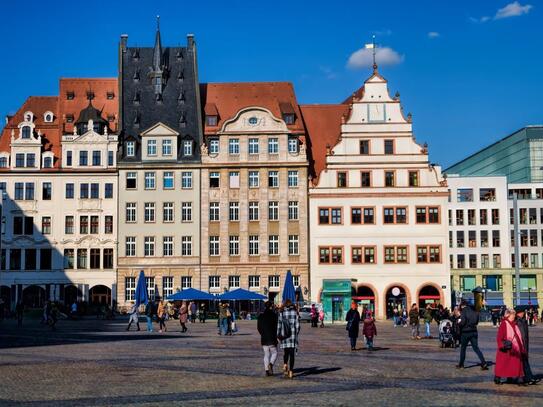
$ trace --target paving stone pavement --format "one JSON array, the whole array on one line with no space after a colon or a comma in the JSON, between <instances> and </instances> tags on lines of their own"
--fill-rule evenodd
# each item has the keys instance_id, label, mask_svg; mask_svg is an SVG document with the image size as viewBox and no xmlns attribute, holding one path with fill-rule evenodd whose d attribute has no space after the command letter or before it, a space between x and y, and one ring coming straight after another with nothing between
<instances>
[{"instance_id":1,"label":"paving stone pavement","mask_svg":"<svg viewBox=\"0 0 543 407\"><path fill-rule=\"evenodd\" d=\"M393 328L389 322L378 322L377 351L360 350L351 353L344 325L327 326L323 329L302 325L300 350L296 357L295 379L289 380L278 374L273 377L264 377L262 355L255 321L238 321L239 332L230 338L217 335L216 322L189 324L189 331L182 335L177 321L168 321L168 333L125 332L126 320L102 321L86 319L78 321L60 321L54 333L34 320L27 320L22 329L16 327L14 321L0 321L0 406L102 406L139 405L143 406L174 405L247 405L256 406L296 405L315 406L369 404L375 405L430 406L543 406L543 384L525 387L513 385L496 386L492 383L493 369L483 373L477 365L474 353L468 348L467 369L459 371L454 368L458 358L458 349L440 349L437 340L411 341L409 328ZM534 372L543 374L543 325L531 328L530 357ZM495 356L495 328L483 325L480 329L480 346L488 360L493 361ZM280 370L282 364L279 359L275 370Z\"/></svg>"}]
</instances>

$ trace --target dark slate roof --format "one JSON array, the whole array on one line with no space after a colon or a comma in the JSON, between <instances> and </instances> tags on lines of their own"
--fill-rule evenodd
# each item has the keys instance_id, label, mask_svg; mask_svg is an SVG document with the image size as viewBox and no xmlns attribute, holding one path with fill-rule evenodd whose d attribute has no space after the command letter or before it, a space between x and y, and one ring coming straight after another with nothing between
<instances>
[{"instance_id":1,"label":"dark slate roof","mask_svg":"<svg viewBox=\"0 0 543 407\"><path fill-rule=\"evenodd\" d=\"M182 156L182 143L178 142L178 161L189 162L199 162L202 139L202 130L196 57L196 48L192 35L187 36L187 47L163 47L160 40L160 33L158 29L154 47L127 47L127 36L121 37L120 50L120 75L119 79L121 99L120 110L122 131L120 140L133 139L140 141L139 135L157 123L161 122L178 132L180 140L192 139L194 143L194 155L189 159ZM158 62L160 60L163 84L158 100L151 76L157 77ZM137 154L133 159L124 157L124 147L121 142L119 161L124 162L139 162L141 158L139 144L136 150ZM161 53L161 60L157 58Z\"/></svg>"},{"instance_id":2,"label":"dark slate roof","mask_svg":"<svg viewBox=\"0 0 543 407\"><path fill-rule=\"evenodd\" d=\"M93 106L91 101L89 99L89 103L87 107L81 111L78 119L75 124L86 123L90 120L93 120L94 123L100 123L108 126L108 122L101 116L101 112Z\"/></svg>"}]
</instances>

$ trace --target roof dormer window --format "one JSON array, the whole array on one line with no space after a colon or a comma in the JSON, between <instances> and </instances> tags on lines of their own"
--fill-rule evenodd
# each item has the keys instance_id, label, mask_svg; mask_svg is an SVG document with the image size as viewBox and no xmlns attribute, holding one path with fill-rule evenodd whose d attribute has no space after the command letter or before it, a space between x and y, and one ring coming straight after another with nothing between
<instances>
[{"instance_id":1,"label":"roof dormer window","mask_svg":"<svg viewBox=\"0 0 543 407\"><path fill-rule=\"evenodd\" d=\"M24 121L29 122L33 122L34 115L33 114L31 111L28 111L24 113Z\"/></svg>"},{"instance_id":2,"label":"roof dormer window","mask_svg":"<svg viewBox=\"0 0 543 407\"><path fill-rule=\"evenodd\" d=\"M74 119L74 115L72 114L67 114L66 117L66 122L69 123L73 123Z\"/></svg>"},{"instance_id":3,"label":"roof dormer window","mask_svg":"<svg viewBox=\"0 0 543 407\"><path fill-rule=\"evenodd\" d=\"M106 94L108 100L113 100L114 98L114 92L112 91L107 92L107 96Z\"/></svg>"},{"instance_id":4,"label":"roof dormer window","mask_svg":"<svg viewBox=\"0 0 543 407\"><path fill-rule=\"evenodd\" d=\"M53 113L48 111L44 113L44 122L47 123L52 123L54 119L54 117Z\"/></svg>"},{"instance_id":5,"label":"roof dormer window","mask_svg":"<svg viewBox=\"0 0 543 407\"><path fill-rule=\"evenodd\" d=\"M69 100L73 100L75 97L75 93L72 91L68 91L66 94L66 99Z\"/></svg>"},{"instance_id":6,"label":"roof dormer window","mask_svg":"<svg viewBox=\"0 0 543 407\"><path fill-rule=\"evenodd\" d=\"M209 126L217 126L218 121L218 117L215 115L211 116L206 116L206 125Z\"/></svg>"},{"instance_id":7,"label":"roof dormer window","mask_svg":"<svg viewBox=\"0 0 543 407\"><path fill-rule=\"evenodd\" d=\"M295 116L296 115L288 113L290 114L283 114L283 119L285 123L285 124L290 125L294 124L295 120Z\"/></svg>"},{"instance_id":8,"label":"roof dormer window","mask_svg":"<svg viewBox=\"0 0 543 407\"><path fill-rule=\"evenodd\" d=\"M21 129L21 135L22 139L30 139L31 135L31 127L29 126L23 126Z\"/></svg>"},{"instance_id":9,"label":"roof dormer window","mask_svg":"<svg viewBox=\"0 0 543 407\"><path fill-rule=\"evenodd\" d=\"M87 91L86 96L87 94L87 99L89 100L93 100L95 96L94 92L92 91Z\"/></svg>"}]
</instances>

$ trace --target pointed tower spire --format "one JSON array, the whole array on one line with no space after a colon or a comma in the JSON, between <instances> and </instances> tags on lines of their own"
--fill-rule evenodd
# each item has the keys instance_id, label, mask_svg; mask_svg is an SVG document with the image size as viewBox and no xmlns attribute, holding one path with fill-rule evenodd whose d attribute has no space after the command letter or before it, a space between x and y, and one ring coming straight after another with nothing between
<instances>
[{"instance_id":1,"label":"pointed tower spire","mask_svg":"<svg viewBox=\"0 0 543 407\"><path fill-rule=\"evenodd\" d=\"M153 53L153 71L157 72L161 71L162 67L162 49L161 45L160 26L160 16L157 15L157 27L156 32L155 43Z\"/></svg>"}]
</instances>

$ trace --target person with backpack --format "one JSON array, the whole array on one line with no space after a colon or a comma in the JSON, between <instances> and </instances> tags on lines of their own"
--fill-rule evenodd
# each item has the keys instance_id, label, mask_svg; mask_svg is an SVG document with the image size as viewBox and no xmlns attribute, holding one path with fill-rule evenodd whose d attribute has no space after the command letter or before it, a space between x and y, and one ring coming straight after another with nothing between
<instances>
[{"instance_id":1,"label":"person with backpack","mask_svg":"<svg viewBox=\"0 0 543 407\"><path fill-rule=\"evenodd\" d=\"M351 351L356 351L356 345L357 339L359 335L359 327L361 318L357 308L357 304L354 300L351 304L351 309L347 313L346 318L347 324L346 329L348 332L348 336L350 339Z\"/></svg>"},{"instance_id":2,"label":"person with backpack","mask_svg":"<svg viewBox=\"0 0 543 407\"><path fill-rule=\"evenodd\" d=\"M261 337L261 343L264 353L264 364L266 376L273 376L273 366L277 358L277 333L278 317L273 308L273 303L268 300L265 304L265 310L258 316L257 325L257 329Z\"/></svg>"},{"instance_id":3,"label":"person with backpack","mask_svg":"<svg viewBox=\"0 0 543 407\"><path fill-rule=\"evenodd\" d=\"M277 338L281 341L280 346L284 353L284 364L283 368L285 377L292 379L295 360L295 356L298 346L298 340L300 328L300 321L298 313L295 306L290 299L287 299L284 304L282 310L278 315L277 330Z\"/></svg>"}]
</instances>

